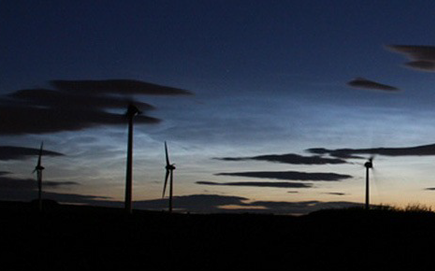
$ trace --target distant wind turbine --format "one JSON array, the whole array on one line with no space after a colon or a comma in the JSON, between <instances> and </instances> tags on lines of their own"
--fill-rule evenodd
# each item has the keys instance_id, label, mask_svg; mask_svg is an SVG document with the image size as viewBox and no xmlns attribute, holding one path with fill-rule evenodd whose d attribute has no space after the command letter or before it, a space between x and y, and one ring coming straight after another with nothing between
<instances>
[{"instance_id":1,"label":"distant wind turbine","mask_svg":"<svg viewBox=\"0 0 435 271\"><path fill-rule=\"evenodd\" d=\"M162 198L164 198L166 190L168 179L170 176L169 193L169 213L172 213L172 208L173 188L173 171L176 169L175 164L170 164L168 150L167 144L165 141L165 148L166 164L165 169L166 167L166 173L164 183Z\"/></svg>"},{"instance_id":2,"label":"distant wind turbine","mask_svg":"<svg viewBox=\"0 0 435 271\"><path fill-rule=\"evenodd\" d=\"M41 144L39 152L37 164L34 169L33 172L34 174L36 171L37 176L38 188L38 205L39 211L42 211L42 172L45 168L42 165L42 158L43 146L43 142L41 142Z\"/></svg>"},{"instance_id":3,"label":"distant wind turbine","mask_svg":"<svg viewBox=\"0 0 435 271\"><path fill-rule=\"evenodd\" d=\"M132 213L132 173L133 151L133 118L137 115L142 113L137 107L132 104L130 104L127 111L126 115L128 118L128 138L127 157L126 180L125 203L125 211L128 213Z\"/></svg>"},{"instance_id":4,"label":"distant wind turbine","mask_svg":"<svg viewBox=\"0 0 435 271\"><path fill-rule=\"evenodd\" d=\"M364 166L366 169L366 185L365 202L365 209L368 210L369 210L370 206L369 201L369 173L370 169L373 169L373 161L374 157L373 156L368 159L368 160L364 165Z\"/></svg>"}]
</instances>

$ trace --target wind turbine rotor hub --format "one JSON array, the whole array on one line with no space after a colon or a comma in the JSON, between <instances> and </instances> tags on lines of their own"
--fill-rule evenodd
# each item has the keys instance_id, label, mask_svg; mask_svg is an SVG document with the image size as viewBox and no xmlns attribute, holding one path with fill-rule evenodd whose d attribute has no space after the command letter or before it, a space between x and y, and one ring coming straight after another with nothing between
<instances>
[{"instance_id":1,"label":"wind turbine rotor hub","mask_svg":"<svg viewBox=\"0 0 435 271\"><path fill-rule=\"evenodd\" d=\"M168 170L175 170L176 168L174 165L174 164L170 165L167 165L166 168Z\"/></svg>"}]
</instances>

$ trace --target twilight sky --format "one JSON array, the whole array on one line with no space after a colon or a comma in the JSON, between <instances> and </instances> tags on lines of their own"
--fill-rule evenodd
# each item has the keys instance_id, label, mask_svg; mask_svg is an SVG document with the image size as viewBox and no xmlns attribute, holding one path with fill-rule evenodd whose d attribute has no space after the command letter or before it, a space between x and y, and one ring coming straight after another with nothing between
<instances>
[{"instance_id":1,"label":"twilight sky","mask_svg":"<svg viewBox=\"0 0 435 271\"><path fill-rule=\"evenodd\" d=\"M63 202L122 207L124 198L127 121L123 115L129 103L134 102L144 113L135 119L134 152L134 208L162 210L167 207L167 200L161 199L165 171L164 140L168 143L171 162L175 163L174 208L195 212L246 211L285 213L305 213L321 208L358 205L364 202L365 158L375 155L371 192L371 203L401 206L417 203L435 207L435 108L434 74L435 70L434 16L435 2L431 1L312 0L296 1L187 0L173 1L38 1L0 0L0 200L31 200L37 196L35 177L32 172L36 164L39 145L43 140L45 150L43 160L45 197Z\"/></svg>"}]
</instances>

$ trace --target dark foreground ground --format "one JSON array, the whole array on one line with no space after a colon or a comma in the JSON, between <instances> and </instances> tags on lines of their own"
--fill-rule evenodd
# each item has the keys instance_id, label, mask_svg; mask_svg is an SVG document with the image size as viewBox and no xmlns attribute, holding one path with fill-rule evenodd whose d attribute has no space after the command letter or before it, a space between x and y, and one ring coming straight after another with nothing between
<instances>
[{"instance_id":1,"label":"dark foreground ground","mask_svg":"<svg viewBox=\"0 0 435 271\"><path fill-rule=\"evenodd\" d=\"M161 270L189 268L195 270L255 269L318 270L350 270L392 268L427 270L432 269L435 263L435 214L419 212L364 211L359 209L321 211L300 217L244 214L218 215L169 214L160 212L137 211L128 217L119 209L59 205L51 207L39 214L29 203L0 202L0 227L1 262L2 270L108 270Z\"/></svg>"}]
</instances>

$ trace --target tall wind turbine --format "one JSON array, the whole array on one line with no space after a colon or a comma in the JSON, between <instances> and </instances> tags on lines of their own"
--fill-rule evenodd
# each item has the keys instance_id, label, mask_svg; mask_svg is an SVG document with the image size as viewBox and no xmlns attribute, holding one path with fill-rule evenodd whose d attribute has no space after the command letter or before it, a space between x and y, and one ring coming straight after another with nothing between
<instances>
[{"instance_id":1,"label":"tall wind turbine","mask_svg":"<svg viewBox=\"0 0 435 271\"><path fill-rule=\"evenodd\" d=\"M368 210L369 210L370 207L369 202L369 173L370 169L373 169L373 157L370 157L366 163L365 162L364 166L366 169L366 185L365 202L365 209Z\"/></svg>"},{"instance_id":2,"label":"tall wind turbine","mask_svg":"<svg viewBox=\"0 0 435 271\"><path fill-rule=\"evenodd\" d=\"M166 167L166 173L164 183L162 198L164 198L166 190L168 179L170 176L169 193L169 213L172 213L172 208L173 188L173 171L176 169L175 164L170 164L168 150L166 142L165 143L165 148L166 164L165 169Z\"/></svg>"},{"instance_id":3,"label":"tall wind turbine","mask_svg":"<svg viewBox=\"0 0 435 271\"><path fill-rule=\"evenodd\" d=\"M128 140L127 155L126 178L125 204L125 211L128 213L132 213L132 175L133 153L133 118L137 115L141 113L137 107L130 103L126 114L128 118Z\"/></svg>"},{"instance_id":4,"label":"tall wind turbine","mask_svg":"<svg viewBox=\"0 0 435 271\"><path fill-rule=\"evenodd\" d=\"M33 172L34 174L36 171L37 176L38 188L38 205L39 211L42 211L42 172L44 169L44 167L42 165L42 158L43 146L43 142L41 142L41 144L39 152L37 164Z\"/></svg>"}]
</instances>

